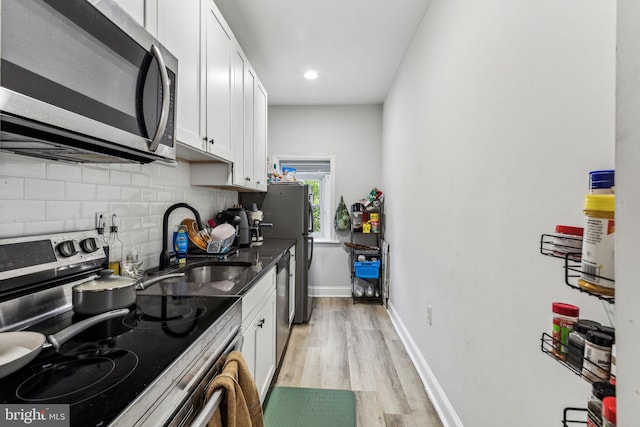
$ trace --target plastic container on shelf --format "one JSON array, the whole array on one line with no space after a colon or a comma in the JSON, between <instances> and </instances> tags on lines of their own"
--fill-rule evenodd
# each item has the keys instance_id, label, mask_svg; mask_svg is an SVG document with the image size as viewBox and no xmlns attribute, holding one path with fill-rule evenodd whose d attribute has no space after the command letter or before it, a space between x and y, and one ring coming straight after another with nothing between
<instances>
[{"instance_id":1,"label":"plastic container on shelf","mask_svg":"<svg viewBox=\"0 0 640 427\"><path fill-rule=\"evenodd\" d=\"M608 381L610 373L611 353L611 349L613 342L613 338L609 335L599 331L588 331L586 334L585 347L582 374L585 378L592 382L601 381Z\"/></svg>"},{"instance_id":2,"label":"plastic container on shelf","mask_svg":"<svg viewBox=\"0 0 640 427\"><path fill-rule=\"evenodd\" d=\"M379 278L380 261L365 261L363 262L355 262L354 265L355 272L355 276L361 278Z\"/></svg>"},{"instance_id":3,"label":"plastic container on shelf","mask_svg":"<svg viewBox=\"0 0 640 427\"><path fill-rule=\"evenodd\" d=\"M610 383L598 381L593 383L591 393L589 397L587 406L589 419L587 425L602 426L602 402L603 398L616 395L616 387Z\"/></svg>"},{"instance_id":4,"label":"plastic container on shelf","mask_svg":"<svg viewBox=\"0 0 640 427\"><path fill-rule=\"evenodd\" d=\"M582 241L584 229L585 228L565 225L556 225L553 241L553 255L564 257L568 253L573 253L580 254L582 251ZM580 256L579 254L570 258L575 260L579 260Z\"/></svg>"},{"instance_id":5,"label":"plastic container on shelf","mask_svg":"<svg viewBox=\"0 0 640 427\"><path fill-rule=\"evenodd\" d=\"M603 399L602 404L602 427L616 427L617 423L617 412L616 397L612 396L608 396Z\"/></svg>"},{"instance_id":6,"label":"plastic container on shelf","mask_svg":"<svg viewBox=\"0 0 640 427\"><path fill-rule=\"evenodd\" d=\"M564 360L567 358L568 351L569 335L573 329L573 324L578 320L579 312L579 307L569 304L558 302L552 302L553 324L552 335L553 339L552 354L558 358Z\"/></svg>"},{"instance_id":7,"label":"plastic container on shelf","mask_svg":"<svg viewBox=\"0 0 640 427\"><path fill-rule=\"evenodd\" d=\"M569 334L568 347L568 355L567 359L568 363L577 369L582 370L583 365L584 349L586 337L586 333L591 330L597 330L597 327L602 325L598 322L586 319L578 319L573 325L573 331Z\"/></svg>"},{"instance_id":8,"label":"plastic container on shelf","mask_svg":"<svg viewBox=\"0 0 640 427\"><path fill-rule=\"evenodd\" d=\"M589 291L608 296L614 296L614 265L615 195L609 194L590 194L585 196L584 212L585 216L585 223L582 250L581 277L578 281L579 286Z\"/></svg>"},{"instance_id":9,"label":"plastic container on shelf","mask_svg":"<svg viewBox=\"0 0 640 427\"><path fill-rule=\"evenodd\" d=\"M615 170L598 170L589 172L589 190L590 194L615 194Z\"/></svg>"}]
</instances>

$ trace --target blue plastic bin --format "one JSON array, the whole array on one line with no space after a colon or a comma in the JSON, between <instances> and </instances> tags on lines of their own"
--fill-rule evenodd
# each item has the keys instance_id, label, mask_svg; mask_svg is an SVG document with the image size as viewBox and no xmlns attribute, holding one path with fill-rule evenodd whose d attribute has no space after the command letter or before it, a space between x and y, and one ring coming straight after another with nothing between
<instances>
[{"instance_id":1,"label":"blue plastic bin","mask_svg":"<svg viewBox=\"0 0 640 427\"><path fill-rule=\"evenodd\" d=\"M355 262L354 265L355 272L355 276L359 278L379 278L380 261L365 261L363 262Z\"/></svg>"}]
</instances>

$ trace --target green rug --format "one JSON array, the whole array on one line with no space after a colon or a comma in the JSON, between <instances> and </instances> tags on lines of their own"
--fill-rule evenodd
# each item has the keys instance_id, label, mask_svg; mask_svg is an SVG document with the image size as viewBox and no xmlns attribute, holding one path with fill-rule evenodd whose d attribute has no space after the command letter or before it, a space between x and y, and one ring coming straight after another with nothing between
<instances>
[{"instance_id":1,"label":"green rug","mask_svg":"<svg viewBox=\"0 0 640 427\"><path fill-rule=\"evenodd\" d=\"M356 427L356 402L355 395L352 391L344 390L319 389L288 387L274 387L269 394L264 413L265 427Z\"/></svg>"}]
</instances>

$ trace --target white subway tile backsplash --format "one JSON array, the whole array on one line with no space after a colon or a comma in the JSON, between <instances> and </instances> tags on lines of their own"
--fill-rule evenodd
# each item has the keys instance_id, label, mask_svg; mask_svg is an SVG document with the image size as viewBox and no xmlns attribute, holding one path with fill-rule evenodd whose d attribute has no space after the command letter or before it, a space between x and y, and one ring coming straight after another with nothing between
<instances>
[{"instance_id":1,"label":"white subway tile backsplash","mask_svg":"<svg viewBox=\"0 0 640 427\"><path fill-rule=\"evenodd\" d=\"M156 190L146 189L142 189L141 192L141 201L155 201L158 199L157 192Z\"/></svg>"},{"instance_id":2,"label":"white subway tile backsplash","mask_svg":"<svg viewBox=\"0 0 640 427\"><path fill-rule=\"evenodd\" d=\"M113 170L110 173L110 184L117 186L131 186L131 173Z\"/></svg>"},{"instance_id":3,"label":"white subway tile backsplash","mask_svg":"<svg viewBox=\"0 0 640 427\"><path fill-rule=\"evenodd\" d=\"M25 179L25 191L24 198L28 200L65 200L65 182L60 181L37 179Z\"/></svg>"},{"instance_id":4,"label":"white subway tile backsplash","mask_svg":"<svg viewBox=\"0 0 640 427\"><path fill-rule=\"evenodd\" d=\"M139 173L142 171L142 165L138 164L122 164L121 166L121 170L123 171Z\"/></svg>"},{"instance_id":5,"label":"white subway tile backsplash","mask_svg":"<svg viewBox=\"0 0 640 427\"><path fill-rule=\"evenodd\" d=\"M82 166L82 182L86 183L99 184L109 184L109 170L105 168L101 168Z\"/></svg>"},{"instance_id":6,"label":"white subway tile backsplash","mask_svg":"<svg viewBox=\"0 0 640 427\"><path fill-rule=\"evenodd\" d=\"M66 231L65 226L65 221L61 220L59 221L34 221L25 223L25 233L23 234L30 235L51 234L60 233Z\"/></svg>"},{"instance_id":7,"label":"white subway tile backsplash","mask_svg":"<svg viewBox=\"0 0 640 427\"><path fill-rule=\"evenodd\" d=\"M159 190L158 192L157 190L157 200L160 202L170 202L168 201L177 202L182 201L182 197L181 196L180 200L176 200L176 198L173 192L167 191L163 191Z\"/></svg>"},{"instance_id":8,"label":"white subway tile backsplash","mask_svg":"<svg viewBox=\"0 0 640 427\"><path fill-rule=\"evenodd\" d=\"M141 191L139 188L135 188L123 187L121 193L122 197L121 198L124 202L124 200L133 201L141 201Z\"/></svg>"},{"instance_id":9,"label":"white subway tile backsplash","mask_svg":"<svg viewBox=\"0 0 640 427\"><path fill-rule=\"evenodd\" d=\"M75 165L66 164L55 162L48 162L47 165L47 169L46 178L48 179L65 181L72 182L81 182L82 176L82 171L81 166Z\"/></svg>"},{"instance_id":10,"label":"white subway tile backsplash","mask_svg":"<svg viewBox=\"0 0 640 427\"><path fill-rule=\"evenodd\" d=\"M237 192L210 189L190 186L190 167L188 163L179 163L177 167L171 167L160 164L144 165L115 164L101 165L71 165L4 153L0 153L0 238L19 236L27 234L44 234L95 228L95 212L117 213L119 221L119 237L123 242L125 255L135 247L146 268L156 266L161 248L163 214L173 203L186 202L194 206L200 213L204 222L219 211L237 202ZM193 215L187 209L180 209L171 216L169 223L170 230L184 219Z\"/></svg>"},{"instance_id":11,"label":"white subway tile backsplash","mask_svg":"<svg viewBox=\"0 0 640 427\"><path fill-rule=\"evenodd\" d=\"M135 187L139 187L148 188L150 185L150 177L145 175L139 174L132 174L131 177L131 185Z\"/></svg>"},{"instance_id":12,"label":"white subway tile backsplash","mask_svg":"<svg viewBox=\"0 0 640 427\"><path fill-rule=\"evenodd\" d=\"M81 212L80 208L81 204L79 201L46 201L46 220L61 220L76 219L81 218Z\"/></svg>"},{"instance_id":13,"label":"white subway tile backsplash","mask_svg":"<svg viewBox=\"0 0 640 427\"><path fill-rule=\"evenodd\" d=\"M24 230L24 223L0 223L0 238L5 238L22 236L26 234Z\"/></svg>"},{"instance_id":14,"label":"white subway tile backsplash","mask_svg":"<svg viewBox=\"0 0 640 427\"><path fill-rule=\"evenodd\" d=\"M24 198L25 188L24 178L0 176L0 199L5 200L11 199L15 200L19 200Z\"/></svg>"},{"instance_id":15,"label":"white subway tile backsplash","mask_svg":"<svg viewBox=\"0 0 640 427\"><path fill-rule=\"evenodd\" d=\"M97 200L121 200L121 187L116 186L98 185L96 189L97 193Z\"/></svg>"},{"instance_id":16,"label":"white subway tile backsplash","mask_svg":"<svg viewBox=\"0 0 640 427\"><path fill-rule=\"evenodd\" d=\"M72 183L66 183L66 200L96 200L96 184Z\"/></svg>"},{"instance_id":17,"label":"white subway tile backsplash","mask_svg":"<svg viewBox=\"0 0 640 427\"><path fill-rule=\"evenodd\" d=\"M45 161L29 157L16 155L5 152L0 152L0 176L9 176L29 178L38 178L42 179L46 178L46 163Z\"/></svg>"},{"instance_id":18,"label":"white subway tile backsplash","mask_svg":"<svg viewBox=\"0 0 640 427\"><path fill-rule=\"evenodd\" d=\"M44 201L7 200L0 200L0 222L14 222L19 223L37 220L41 220L45 219L46 207L46 202Z\"/></svg>"}]
</instances>

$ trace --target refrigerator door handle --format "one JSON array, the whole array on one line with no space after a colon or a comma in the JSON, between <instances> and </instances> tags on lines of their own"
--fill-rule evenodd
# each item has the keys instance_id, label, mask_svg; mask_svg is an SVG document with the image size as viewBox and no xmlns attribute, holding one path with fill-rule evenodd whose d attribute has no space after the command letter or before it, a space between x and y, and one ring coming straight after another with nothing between
<instances>
[{"instance_id":1,"label":"refrigerator door handle","mask_svg":"<svg viewBox=\"0 0 640 427\"><path fill-rule=\"evenodd\" d=\"M311 236L308 236L307 238L310 245L310 247L308 263L307 269L309 269L311 265L313 256L314 240L315 239Z\"/></svg>"},{"instance_id":2,"label":"refrigerator door handle","mask_svg":"<svg viewBox=\"0 0 640 427\"><path fill-rule=\"evenodd\" d=\"M311 202L312 201L309 201L308 206L309 215L308 232L311 233L315 230L312 229L314 228L313 213L313 208Z\"/></svg>"}]
</instances>

